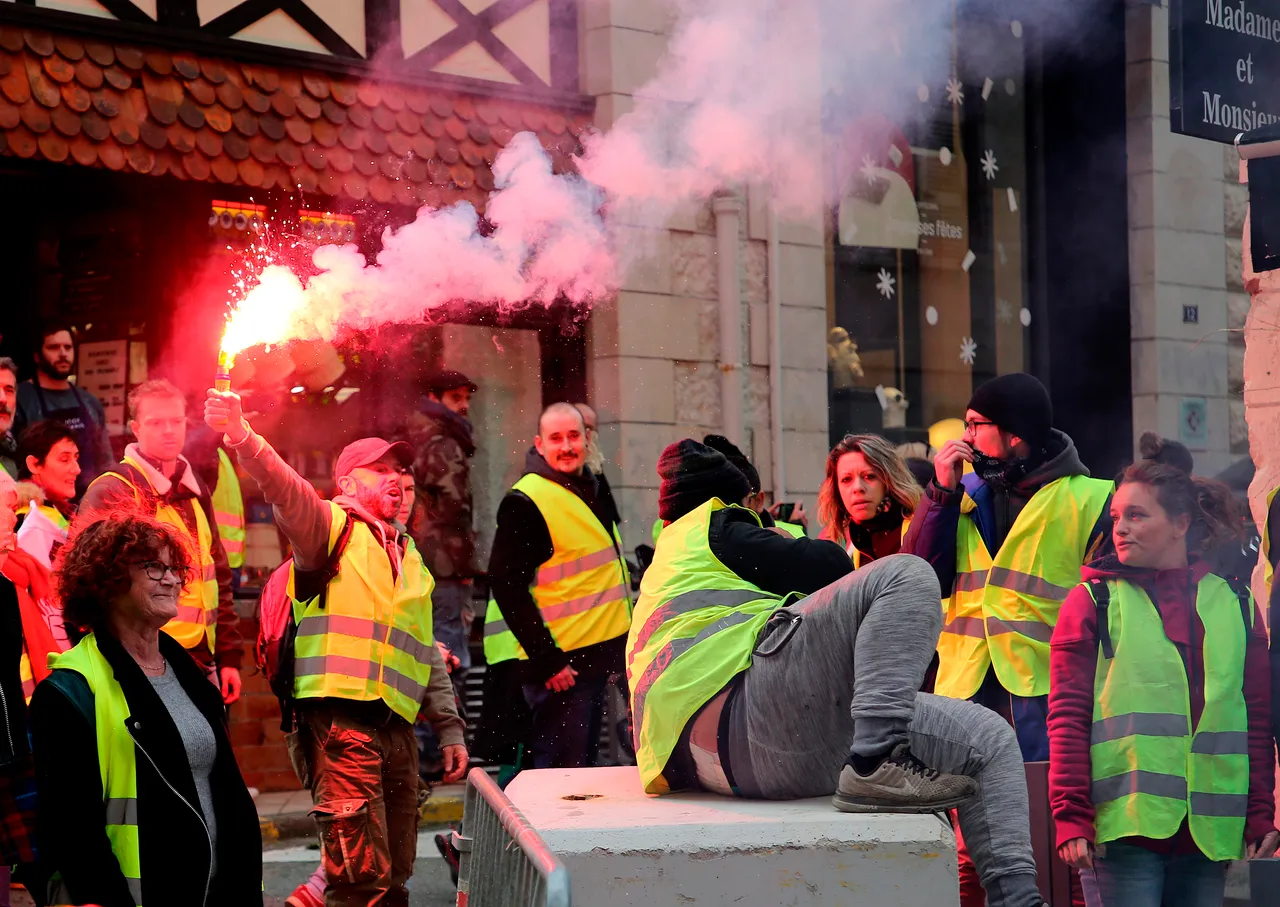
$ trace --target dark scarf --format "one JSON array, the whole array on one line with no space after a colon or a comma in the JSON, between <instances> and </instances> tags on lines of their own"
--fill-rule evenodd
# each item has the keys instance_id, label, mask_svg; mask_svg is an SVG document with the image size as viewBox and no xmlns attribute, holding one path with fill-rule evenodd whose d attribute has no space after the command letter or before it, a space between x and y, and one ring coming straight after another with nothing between
<instances>
[{"instance_id":1,"label":"dark scarf","mask_svg":"<svg viewBox=\"0 0 1280 907\"><path fill-rule=\"evenodd\" d=\"M850 521L848 528L849 540L856 549L873 558L877 557L873 543L877 537L891 533L900 537L901 527L904 517L901 505L894 500L889 509L876 514L872 519L860 524Z\"/></svg>"},{"instance_id":2,"label":"dark scarf","mask_svg":"<svg viewBox=\"0 0 1280 907\"><path fill-rule=\"evenodd\" d=\"M991 488L1006 491L1016 489L1024 478L1048 460L1048 452L1042 448L1025 457L1020 457L1009 460L1003 460L990 457L975 449L973 453L973 465L975 473Z\"/></svg>"},{"instance_id":3,"label":"dark scarf","mask_svg":"<svg viewBox=\"0 0 1280 907\"><path fill-rule=\"evenodd\" d=\"M468 419L454 412L439 402L424 398L421 403L421 413L435 422L443 432L457 441L467 458L472 458L477 450L473 438L473 427Z\"/></svg>"}]
</instances>

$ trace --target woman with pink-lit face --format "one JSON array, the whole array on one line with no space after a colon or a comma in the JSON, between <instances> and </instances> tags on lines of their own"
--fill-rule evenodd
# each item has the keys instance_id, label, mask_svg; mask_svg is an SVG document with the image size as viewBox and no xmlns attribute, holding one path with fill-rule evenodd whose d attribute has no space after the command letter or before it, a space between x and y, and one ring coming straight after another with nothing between
<instances>
[{"instance_id":1,"label":"woman with pink-lit face","mask_svg":"<svg viewBox=\"0 0 1280 907\"><path fill-rule=\"evenodd\" d=\"M886 439L872 435L850 435L841 440L828 455L824 482L819 492L819 520L824 526L822 537L839 543L848 551L856 567L899 552L905 530L921 494L921 489L896 449Z\"/></svg>"}]
</instances>

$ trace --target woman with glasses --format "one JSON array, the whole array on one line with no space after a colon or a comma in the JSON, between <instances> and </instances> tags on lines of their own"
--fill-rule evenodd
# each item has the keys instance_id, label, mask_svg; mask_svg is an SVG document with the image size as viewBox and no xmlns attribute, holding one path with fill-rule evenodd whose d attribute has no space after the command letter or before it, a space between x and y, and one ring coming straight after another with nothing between
<instances>
[{"instance_id":1,"label":"woman with glasses","mask_svg":"<svg viewBox=\"0 0 1280 907\"><path fill-rule=\"evenodd\" d=\"M819 493L819 520L825 526L821 537L845 546L856 567L898 553L922 491L903 459L888 441L876 435L847 435L829 453L826 463L826 474Z\"/></svg>"},{"instance_id":2,"label":"woman with glasses","mask_svg":"<svg viewBox=\"0 0 1280 907\"><path fill-rule=\"evenodd\" d=\"M175 528L143 515L119 512L78 529L65 548L55 575L67 622L88 632L73 649L51 659L52 673L37 686L30 708L38 797L37 826L43 863L52 874L49 903L130 907L137 904L262 904L261 838L254 804L238 769L223 722L222 697L184 648L160 629L176 615L180 593L192 574L186 542Z\"/></svg>"}]
</instances>

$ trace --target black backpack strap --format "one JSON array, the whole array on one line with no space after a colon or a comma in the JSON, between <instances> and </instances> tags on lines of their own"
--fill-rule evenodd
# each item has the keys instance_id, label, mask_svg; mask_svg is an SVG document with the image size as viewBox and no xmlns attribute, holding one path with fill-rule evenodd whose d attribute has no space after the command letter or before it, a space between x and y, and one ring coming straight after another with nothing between
<instances>
[{"instance_id":1,"label":"black backpack strap","mask_svg":"<svg viewBox=\"0 0 1280 907\"><path fill-rule=\"evenodd\" d=\"M1253 612L1251 592L1248 583L1238 576L1224 577L1239 600L1246 636L1251 632L1253 625Z\"/></svg>"},{"instance_id":2,"label":"black backpack strap","mask_svg":"<svg viewBox=\"0 0 1280 907\"><path fill-rule=\"evenodd\" d=\"M336 542L319 574L319 579L323 584L320 596L319 606L322 610L326 604L328 585L339 575L342 559L354 528L356 517L350 512L346 512L346 517L344 525Z\"/></svg>"},{"instance_id":3,"label":"black backpack strap","mask_svg":"<svg viewBox=\"0 0 1280 907\"><path fill-rule=\"evenodd\" d=\"M295 675L297 625L291 608L280 645L280 658L277 673L270 686L278 701L281 713L281 731L287 734L296 727L296 703L293 697ZM325 608L328 585L339 574L341 561L353 530L355 519L352 514L347 513L345 523L323 567L310 573L310 584L319 584L319 608ZM297 595L298 572L295 564L295 595Z\"/></svg>"},{"instance_id":4,"label":"black backpack strap","mask_svg":"<svg viewBox=\"0 0 1280 907\"><path fill-rule=\"evenodd\" d=\"M1108 613L1110 602L1109 588L1105 580L1096 577L1086 581L1095 602L1099 644L1105 658L1114 659L1114 648L1110 637Z\"/></svg>"}]
</instances>

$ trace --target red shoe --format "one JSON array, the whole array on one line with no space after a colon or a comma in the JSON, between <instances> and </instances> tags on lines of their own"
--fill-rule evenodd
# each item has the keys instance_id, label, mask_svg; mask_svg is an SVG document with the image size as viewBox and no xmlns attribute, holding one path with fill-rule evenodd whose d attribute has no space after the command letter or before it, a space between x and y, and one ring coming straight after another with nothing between
<instances>
[{"instance_id":1,"label":"red shoe","mask_svg":"<svg viewBox=\"0 0 1280 907\"><path fill-rule=\"evenodd\" d=\"M324 901L317 898L310 888L304 883L296 888L284 903L289 907L324 907Z\"/></svg>"}]
</instances>

